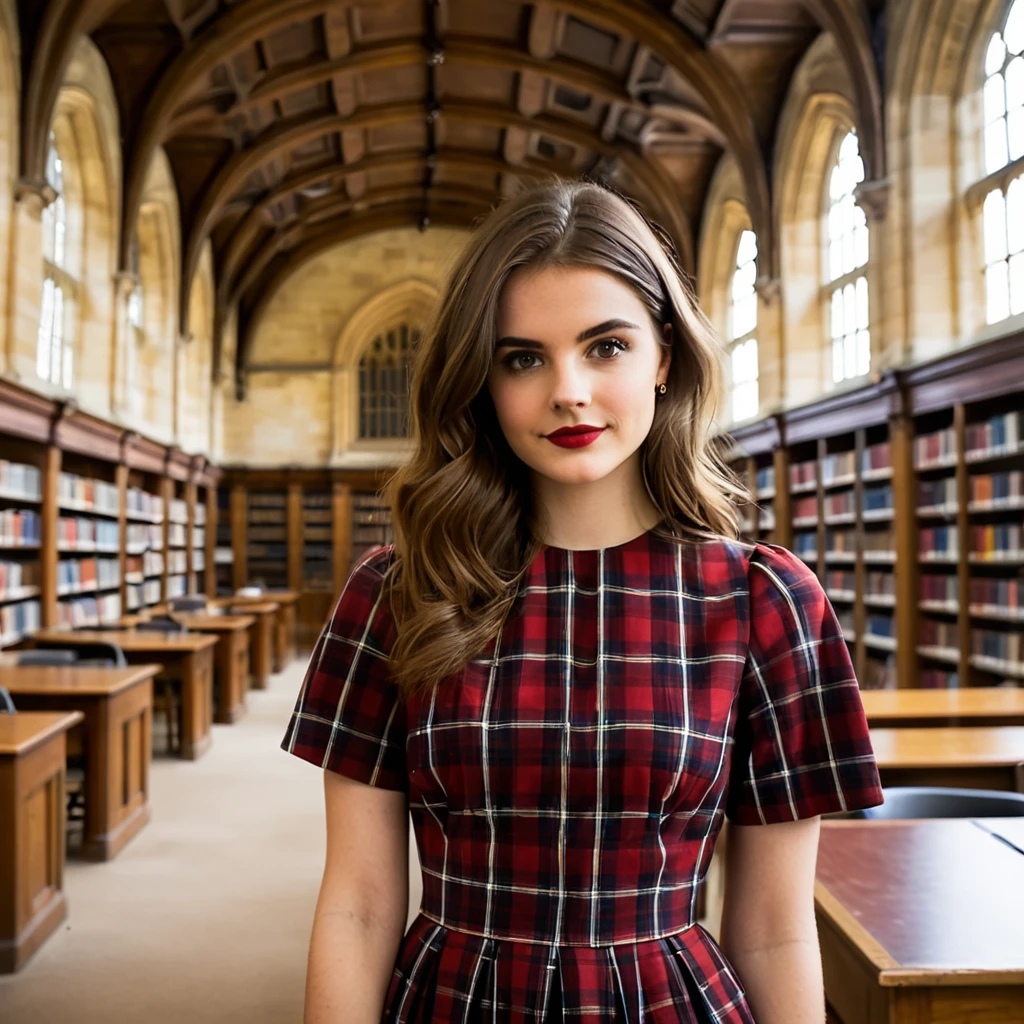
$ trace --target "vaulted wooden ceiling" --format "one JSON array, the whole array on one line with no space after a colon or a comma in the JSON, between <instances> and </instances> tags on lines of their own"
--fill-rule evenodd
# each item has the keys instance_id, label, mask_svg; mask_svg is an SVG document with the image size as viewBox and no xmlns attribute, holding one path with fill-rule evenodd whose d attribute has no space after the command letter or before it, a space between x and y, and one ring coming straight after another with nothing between
<instances>
[{"instance_id":1,"label":"vaulted wooden ceiling","mask_svg":"<svg viewBox=\"0 0 1024 1024\"><path fill-rule=\"evenodd\" d=\"M238 370L243 371L251 344L251 326L266 299L303 259L347 239L395 225L467 225L524 183L549 174L590 175L639 200L673 238L685 268L694 271L694 234L713 167L725 150L735 155L745 183L747 207L759 237L762 275L775 276L768 166L779 111L795 64L820 30L833 31L855 86L861 145L870 180L885 177L880 86L871 40L880 0L405 0L20 0L24 60L22 174L29 183L43 180L48 126L64 70L78 34L89 33L108 61L120 107L124 173L120 266L125 267L148 166L157 147L164 146L176 177L182 217L182 323L202 245L212 239L217 287L217 329L235 302L239 312Z\"/></svg>"}]
</instances>

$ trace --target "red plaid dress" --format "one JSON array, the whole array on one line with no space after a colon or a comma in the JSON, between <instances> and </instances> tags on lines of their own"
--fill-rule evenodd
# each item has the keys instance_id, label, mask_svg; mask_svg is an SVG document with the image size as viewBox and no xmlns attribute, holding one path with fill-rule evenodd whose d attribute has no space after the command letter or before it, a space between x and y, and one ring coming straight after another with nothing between
<instances>
[{"instance_id":1,"label":"red plaid dress","mask_svg":"<svg viewBox=\"0 0 1024 1024\"><path fill-rule=\"evenodd\" d=\"M384 1022L528 1022L585 1017L620 1021L753 1023L741 982L712 937L695 922L696 899L725 816L742 825L785 821L879 804L882 794L859 692L839 623L814 574L790 552L776 546L718 542L681 546L650 531L622 545L589 552L544 547L523 579L516 604L497 640L431 697L402 699L389 676L387 656L395 635L382 584L394 549L377 549L355 567L313 656L282 747L302 758L370 785L407 792L423 876L423 903L399 948L382 1018Z\"/></svg>"}]
</instances>

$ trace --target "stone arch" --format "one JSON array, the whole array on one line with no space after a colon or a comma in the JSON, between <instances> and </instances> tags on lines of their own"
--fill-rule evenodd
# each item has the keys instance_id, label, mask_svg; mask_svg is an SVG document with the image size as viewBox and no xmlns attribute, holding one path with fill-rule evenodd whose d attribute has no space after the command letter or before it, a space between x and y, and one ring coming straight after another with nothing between
<instances>
[{"instance_id":1,"label":"stone arch","mask_svg":"<svg viewBox=\"0 0 1024 1024\"><path fill-rule=\"evenodd\" d=\"M181 447L187 451L209 453L211 440L210 423L212 395L212 368L214 321L214 284L212 244L208 240L202 249L190 298L188 321L179 356L179 379L175 434Z\"/></svg>"},{"instance_id":2,"label":"stone arch","mask_svg":"<svg viewBox=\"0 0 1024 1024\"><path fill-rule=\"evenodd\" d=\"M888 281L892 290L898 287L908 355L915 360L933 358L951 347L984 337L984 291L980 209L970 202L970 186L982 177L980 134L984 51L992 32L999 28L1008 8L1008 0L911 0L894 26L887 120L893 173Z\"/></svg>"},{"instance_id":3,"label":"stone arch","mask_svg":"<svg viewBox=\"0 0 1024 1024\"><path fill-rule=\"evenodd\" d=\"M826 359L825 312L823 299L825 194L828 177L842 139L855 127L854 109L849 94L813 89L813 78L788 100L781 124L775 174L777 235L780 246L780 279L786 283L780 310L782 336L785 340L781 370L784 405L791 406L815 399L831 383ZM798 114L790 105L790 100L802 103Z\"/></svg>"},{"instance_id":4,"label":"stone arch","mask_svg":"<svg viewBox=\"0 0 1024 1024\"><path fill-rule=\"evenodd\" d=\"M359 441L359 419L358 372L360 358L368 345L383 331L402 323L423 330L431 320L437 305L438 293L436 286L422 279L411 278L386 288L358 308L346 322L335 343L332 362L333 374L333 418L332 463L357 465L363 452L370 460L379 460L382 449L392 450L399 455L409 450L409 442L390 439L383 441Z\"/></svg>"},{"instance_id":5,"label":"stone arch","mask_svg":"<svg viewBox=\"0 0 1024 1024\"><path fill-rule=\"evenodd\" d=\"M126 397L137 402L131 414L149 432L163 439L173 439L180 377L177 363L181 344L177 318L177 299L180 292L180 223L176 188L168 159L163 149L156 151L147 176L138 217L139 271L143 300L143 323L141 332L126 330L125 347L137 346L134 356L134 380L130 380ZM119 319L127 319L127 300L136 283L131 275L122 275L121 301L119 305ZM167 381L172 381L174 386L168 389Z\"/></svg>"}]
</instances>

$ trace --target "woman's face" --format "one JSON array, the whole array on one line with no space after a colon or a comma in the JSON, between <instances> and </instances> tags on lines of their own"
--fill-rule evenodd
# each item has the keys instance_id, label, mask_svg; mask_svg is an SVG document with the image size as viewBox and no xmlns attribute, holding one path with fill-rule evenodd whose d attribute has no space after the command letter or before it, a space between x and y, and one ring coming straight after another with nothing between
<instances>
[{"instance_id":1,"label":"woman's face","mask_svg":"<svg viewBox=\"0 0 1024 1024\"><path fill-rule=\"evenodd\" d=\"M655 387L666 380L672 353L660 343L646 307L632 289L610 273L584 268L549 268L538 271L527 267L512 272L500 296L497 317L497 345L487 383L503 433L515 454L536 473L560 484L592 483L611 474L636 456L652 425L655 409ZM570 447L560 446L547 436L563 427L593 426L601 432ZM671 340L671 327L665 327L665 339Z\"/></svg>"}]
</instances>

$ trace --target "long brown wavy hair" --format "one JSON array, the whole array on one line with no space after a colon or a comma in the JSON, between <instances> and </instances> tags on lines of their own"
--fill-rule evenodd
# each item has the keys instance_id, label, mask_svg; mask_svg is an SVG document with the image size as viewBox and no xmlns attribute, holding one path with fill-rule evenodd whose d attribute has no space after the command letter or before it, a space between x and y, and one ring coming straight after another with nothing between
<instances>
[{"instance_id":1,"label":"long brown wavy hair","mask_svg":"<svg viewBox=\"0 0 1024 1024\"><path fill-rule=\"evenodd\" d=\"M519 266L587 268L611 273L631 287L648 309L662 345L661 324L671 323L673 353L665 396L657 403L652 427L640 450L643 478L649 497L666 522L654 532L680 542L738 535L735 499L742 492L734 476L724 465L710 436L721 393L721 350L666 237L626 199L597 183L555 179L525 190L493 211L476 229L452 269L433 322L413 355L410 383L410 428L415 453L384 487L395 531L395 556L387 575L397 636L390 655L392 676L405 693L425 693L480 654L497 635L517 595L518 583L543 546L537 538L544 535L532 497L529 468L515 455L504 437L486 384L495 354L498 298L510 273Z\"/></svg>"}]
</instances>

